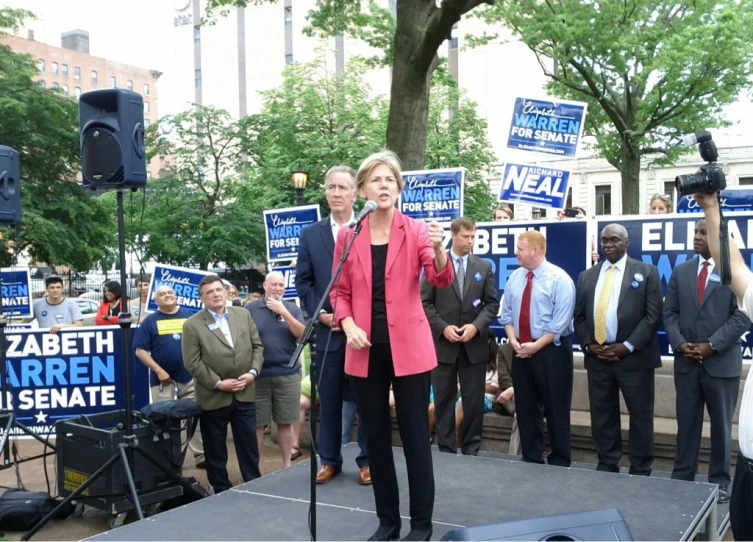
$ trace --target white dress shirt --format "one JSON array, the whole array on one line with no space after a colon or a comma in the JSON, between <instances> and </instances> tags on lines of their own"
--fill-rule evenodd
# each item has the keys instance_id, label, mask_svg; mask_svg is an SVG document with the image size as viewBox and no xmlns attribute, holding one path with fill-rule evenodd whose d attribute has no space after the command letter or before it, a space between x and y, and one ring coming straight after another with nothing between
<instances>
[{"instance_id":1,"label":"white dress shirt","mask_svg":"<svg viewBox=\"0 0 753 542\"><path fill-rule=\"evenodd\" d=\"M231 348L234 348L234 345L229 325L229 314L226 308L224 312L221 316L213 311L209 310L209 312L213 317L220 330L221 330Z\"/></svg>"},{"instance_id":2,"label":"white dress shirt","mask_svg":"<svg viewBox=\"0 0 753 542\"><path fill-rule=\"evenodd\" d=\"M707 261L702 255L698 254L698 263L697 276L699 276L703 268L703 263L708 261L709 265L707 271L707 275L705 287L708 286L708 281L713 271L715 266L713 258L709 258Z\"/></svg>"},{"instance_id":3,"label":"white dress shirt","mask_svg":"<svg viewBox=\"0 0 753 542\"><path fill-rule=\"evenodd\" d=\"M336 243L339 232L342 227L347 226L355 222L355 215L356 214L352 213L350 219L342 226L337 223L332 215L330 215L330 223L334 241Z\"/></svg>"},{"instance_id":4,"label":"white dress shirt","mask_svg":"<svg viewBox=\"0 0 753 542\"><path fill-rule=\"evenodd\" d=\"M750 369L746 380L739 413L739 451L748 459L753 459L753 369ZM742 299L738 299L738 308L750 318L753 313L753 281L750 281Z\"/></svg>"},{"instance_id":5,"label":"white dress shirt","mask_svg":"<svg viewBox=\"0 0 753 542\"><path fill-rule=\"evenodd\" d=\"M606 275L609 272L611 265L616 265L613 273L612 290L607 307L606 320L606 342L611 344L616 341L618 326L617 310L620 296L621 288L626 266L627 254L626 254L614 264L612 264L607 260L604 261L596 284L594 302L594 321L596 321L598 305Z\"/></svg>"}]
</instances>

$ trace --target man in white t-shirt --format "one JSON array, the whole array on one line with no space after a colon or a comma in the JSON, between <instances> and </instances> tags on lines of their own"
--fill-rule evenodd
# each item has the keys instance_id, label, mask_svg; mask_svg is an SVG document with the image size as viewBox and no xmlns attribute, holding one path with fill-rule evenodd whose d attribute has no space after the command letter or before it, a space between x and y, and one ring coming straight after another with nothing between
<instances>
[{"instance_id":1,"label":"man in white t-shirt","mask_svg":"<svg viewBox=\"0 0 753 542\"><path fill-rule=\"evenodd\" d=\"M56 334L61 328L72 327L80 327L83 323L83 317L76 301L63 296L64 285L62 277L57 276L50 276L45 279L46 297L33 301L33 314L40 328L49 328L51 334Z\"/></svg>"},{"instance_id":2,"label":"man in white t-shirt","mask_svg":"<svg viewBox=\"0 0 753 542\"><path fill-rule=\"evenodd\" d=\"M753 370L749 370L744 389L739 416L739 444L740 454L737 461L730 499L730 522L735 540L753 540L753 465ZM737 297L739 307L750 319L753 314L753 273L746 265L736 244L728 238L731 276L730 287ZM694 197L704 211L706 220L708 243L712 258L717 262L721 262L720 223L720 208L716 194L697 193Z\"/></svg>"}]
</instances>

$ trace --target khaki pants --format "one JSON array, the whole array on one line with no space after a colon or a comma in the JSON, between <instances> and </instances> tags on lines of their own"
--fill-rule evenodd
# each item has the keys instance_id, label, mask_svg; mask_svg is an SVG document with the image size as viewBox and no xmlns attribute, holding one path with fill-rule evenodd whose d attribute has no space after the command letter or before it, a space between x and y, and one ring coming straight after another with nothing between
<instances>
[{"instance_id":1,"label":"khaki pants","mask_svg":"<svg viewBox=\"0 0 753 542\"><path fill-rule=\"evenodd\" d=\"M171 383L160 390L161 386L151 386L151 398L153 403L158 403L173 400L175 391L174 387L175 383ZM189 443L189 447L197 463L204 461L204 453L201 435L198 424L195 432ZM185 384L177 383L178 389L178 399L185 400L195 400L194 385L194 379Z\"/></svg>"}]
</instances>

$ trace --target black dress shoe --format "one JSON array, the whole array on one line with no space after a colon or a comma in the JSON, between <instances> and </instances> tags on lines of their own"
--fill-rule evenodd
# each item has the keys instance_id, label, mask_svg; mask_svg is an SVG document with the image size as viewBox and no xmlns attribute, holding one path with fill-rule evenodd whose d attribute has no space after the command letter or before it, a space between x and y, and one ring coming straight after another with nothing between
<instances>
[{"instance_id":1,"label":"black dress shoe","mask_svg":"<svg viewBox=\"0 0 753 542\"><path fill-rule=\"evenodd\" d=\"M401 539L404 541L426 541L430 540L433 532L433 528L431 527L427 530L411 529L407 536Z\"/></svg>"},{"instance_id":2,"label":"black dress shoe","mask_svg":"<svg viewBox=\"0 0 753 542\"><path fill-rule=\"evenodd\" d=\"M401 526L380 525L379 527L369 539L368 537L368 541L389 541L398 540L400 535Z\"/></svg>"},{"instance_id":3,"label":"black dress shoe","mask_svg":"<svg viewBox=\"0 0 753 542\"><path fill-rule=\"evenodd\" d=\"M718 492L718 503L720 504L724 504L729 502L729 494L727 488L719 487Z\"/></svg>"}]
</instances>

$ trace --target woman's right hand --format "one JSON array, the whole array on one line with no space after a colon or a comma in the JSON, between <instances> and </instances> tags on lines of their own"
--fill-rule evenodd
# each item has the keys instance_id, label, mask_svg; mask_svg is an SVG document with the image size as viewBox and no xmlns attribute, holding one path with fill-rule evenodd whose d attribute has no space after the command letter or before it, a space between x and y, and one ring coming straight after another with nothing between
<instances>
[{"instance_id":1,"label":"woman's right hand","mask_svg":"<svg viewBox=\"0 0 753 542\"><path fill-rule=\"evenodd\" d=\"M347 344L355 350L360 350L371 346L371 343L368 341L367 334L352 321L351 318L346 326L345 321L341 322L346 336Z\"/></svg>"}]
</instances>

